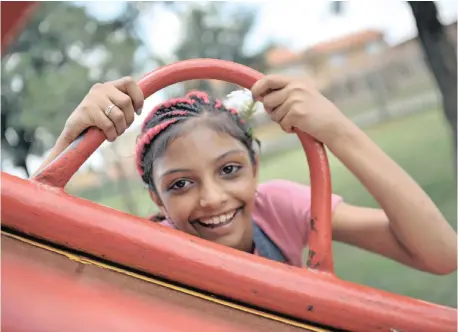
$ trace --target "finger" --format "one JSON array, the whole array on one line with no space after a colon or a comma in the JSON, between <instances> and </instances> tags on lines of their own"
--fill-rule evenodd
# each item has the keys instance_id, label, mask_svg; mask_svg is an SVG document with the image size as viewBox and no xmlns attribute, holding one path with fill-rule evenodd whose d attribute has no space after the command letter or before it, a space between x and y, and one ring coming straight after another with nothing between
<instances>
[{"instance_id":1,"label":"finger","mask_svg":"<svg viewBox=\"0 0 458 332\"><path fill-rule=\"evenodd\" d=\"M269 90L277 90L283 88L289 83L290 79L284 76L278 75L269 75L262 78L255 83L252 88L251 91L254 98L257 99L261 98L269 92Z\"/></svg>"},{"instance_id":2,"label":"finger","mask_svg":"<svg viewBox=\"0 0 458 332\"><path fill-rule=\"evenodd\" d=\"M124 119L128 128L133 122L135 117L134 114L135 111L132 99L126 94L117 89L113 84L107 84L106 89L107 95L111 103L115 104L119 110L123 113Z\"/></svg>"},{"instance_id":3,"label":"finger","mask_svg":"<svg viewBox=\"0 0 458 332\"><path fill-rule=\"evenodd\" d=\"M287 113L287 109L285 108L281 108L277 109L271 113L270 112L270 116L273 122L280 123Z\"/></svg>"},{"instance_id":4,"label":"finger","mask_svg":"<svg viewBox=\"0 0 458 332\"><path fill-rule=\"evenodd\" d=\"M118 135L114 124L103 112L104 111L98 111L100 112L96 112L92 115L95 125L102 130L107 138L108 141L112 142L116 139Z\"/></svg>"},{"instance_id":5,"label":"finger","mask_svg":"<svg viewBox=\"0 0 458 332\"><path fill-rule=\"evenodd\" d=\"M287 132L288 133L292 133L294 132L295 118L292 113L287 113L282 119L279 123L279 124L283 131Z\"/></svg>"},{"instance_id":6,"label":"finger","mask_svg":"<svg viewBox=\"0 0 458 332\"><path fill-rule=\"evenodd\" d=\"M124 77L111 83L118 89L129 96L131 98L134 109L139 116L141 114L141 110L143 106L144 102L144 96L142 91L138 84L134 81L132 77Z\"/></svg>"},{"instance_id":7,"label":"finger","mask_svg":"<svg viewBox=\"0 0 458 332\"><path fill-rule=\"evenodd\" d=\"M288 93L287 89L280 89L282 90L277 90L269 93L263 97L263 103L264 107L268 113L272 112L273 110L283 104L286 100L288 96Z\"/></svg>"},{"instance_id":8,"label":"finger","mask_svg":"<svg viewBox=\"0 0 458 332\"><path fill-rule=\"evenodd\" d=\"M102 108L104 114L114 125L118 136L123 134L127 127L126 118L125 120L125 115L122 110L119 109L110 99L106 98L103 103L103 105L107 105L106 107Z\"/></svg>"},{"instance_id":9,"label":"finger","mask_svg":"<svg viewBox=\"0 0 458 332\"><path fill-rule=\"evenodd\" d=\"M275 122L280 123L287 114L291 109L294 103L294 99L290 98L283 103L271 112L270 115L271 119Z\"/></svg>"}]
</instances>

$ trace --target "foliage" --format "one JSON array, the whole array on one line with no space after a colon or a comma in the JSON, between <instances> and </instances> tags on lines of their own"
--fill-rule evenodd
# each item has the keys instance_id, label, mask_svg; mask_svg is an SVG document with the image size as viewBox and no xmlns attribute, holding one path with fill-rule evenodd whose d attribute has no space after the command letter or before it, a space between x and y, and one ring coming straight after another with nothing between
<instances>
[{"instance_id":1,"label":"foliage","mask_svg":"<svg viewBox=\"0 0 458 332\"><path fill-rule=\"evenodd\" d=\"M1 133L2 151L12 158L15 165L26 169L26 159L29 154L40 154L53 143L53 139L59 134L68 116L95 82L110 80L131 74L134 69L134 56L141 43L135 32L133 23L140 12L133 3L128 3L122 14L113 20L102 22L89 15L84 7L75 5L69 2L43 2L15 43L12 44L2 62L2 127ZM45 141L38 128L52 135L51 139Z\"/></svg>"},{"instance_id":2,"label":"foliage","mask_svg":"<svg viewBox=\"0 0 458 332\"><path fill-rule=\"evenodd\" d=\"M183 11L182 15L186 29L185 35L175 53L176 57L180 60L198 58L210 58L221 59L231 61L245 65L260 71L264 71L267 67L264 55L273 45L270 44L252 54L246 52L249 34L254 26L256 16L256 12L252 9L241 6L235 7L227 2L210 2L206 5L192 6ZM236 88L230 84L222 85L209 84L209 81L190 81L185 84L185 89L200 89L210 91L218 97L223 97L230 91Z\"/></svg>"}]
</instances>

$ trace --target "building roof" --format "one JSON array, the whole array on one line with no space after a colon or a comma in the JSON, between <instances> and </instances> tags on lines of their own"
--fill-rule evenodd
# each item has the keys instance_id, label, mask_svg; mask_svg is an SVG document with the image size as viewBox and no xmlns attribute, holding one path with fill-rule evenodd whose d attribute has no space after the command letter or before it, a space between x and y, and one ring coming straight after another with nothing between
<instances>
[{"instance_id":1,"label":"building roof","mask_svg":"<svg viewBox=\"0 0 458 332\"><path fill-rule=\"evenodd\" d=\"M334 52L343 50L359 45L364 44L370 41L378 40L383 39L383 34L381 31L371 30L364 30L359 32L353 33L342 37L336 38L330 40L325 42L319 43L313 46L306 50L306 53L321 53L319 54Z\"/></svg>"},{"instance_id":2,"label":"building roof","mask_svg":"<svg viewBox=\"0 0 458 332\"><path fill-rule=\"evenodd\" d=\"M284 47L278 47L280 48L275 48L266 53L266 61L269 66L275 67L279 66L283 64L289 63L296 60L300 57L300 54L294 52Z\"/></svg>"},{"instance_id":3,"label":"building roof","mask_svg":"<svg viewBox=\"0 0 458 332\"><path fill-rule=\"evenodd\" d=\"M383 39L383 34L381 31L373 30L364 30L359 32L354 33L327 41L316 44L300 53L296 53L284 47L275 48L266 54L266 62L272 67L279 67L298 60L303 56L320 54L341 51L370 41Z\"/></svg>"}]
</instances>

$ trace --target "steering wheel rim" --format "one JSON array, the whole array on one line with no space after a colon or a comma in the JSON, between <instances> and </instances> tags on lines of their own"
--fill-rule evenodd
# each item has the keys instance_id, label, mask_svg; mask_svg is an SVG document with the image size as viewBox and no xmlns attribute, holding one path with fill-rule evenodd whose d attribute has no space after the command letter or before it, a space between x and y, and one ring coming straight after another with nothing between
<instances>
[{"instance_id":1,"label":"steering wheel rim","mask_svg":"<svg viewBox=\"0 0 458 332\"><path fill-rule=\"evenodd\" d=\"M307 267L311 269L329 273L334 273L332 252L331 193L331 183L328 159L324 146L309 135L295 129L306 155L310 170L311 204L309 248ZM202 79L214 79L229 82L250 89L256 81L263 77L261 73L243 65L228 61L215 59L193 59L178 62L158 68L144 76L138 83L143 92L145 99L160 90L174 84L189 80ZM106 139L102 131L96 128L90 128L82 134L60 155L46 167L37 174L31 180L36 182L63 189L70 179L79 168Z\"/></svg>"}]
</instances>

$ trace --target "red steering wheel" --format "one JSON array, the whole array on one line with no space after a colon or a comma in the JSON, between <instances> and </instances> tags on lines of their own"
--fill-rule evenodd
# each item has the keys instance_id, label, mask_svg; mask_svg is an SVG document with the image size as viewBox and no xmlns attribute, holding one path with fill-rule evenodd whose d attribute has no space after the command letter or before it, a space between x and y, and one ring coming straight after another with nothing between
<instances>
[{"instance_id":1,"label":"red steering wheel","mask_svg":"<svg viewBox=\"0 0 458 332\"><path fill-rule=\"evenodd\" d=\"M306 154L310 170L311 194L311 230L309 242L309 253L307 264L309 268L333 274L332 243L331 216L331 186L329 166L326 152L322 144L305 133L295 130ZM156 92L173 84L189 80L200 79L216 79L232 83L250 89L256 81L263 77L263 74L243 65L227 61L212 59L194 59L179 62L159 68L143 77L138 83L146 99ZM97 148L102 144L105 139L103 132L96 128L91 128L76 140L57 158L31 180L63 189L72 176Z\"/></svg>"}]
</instances>

